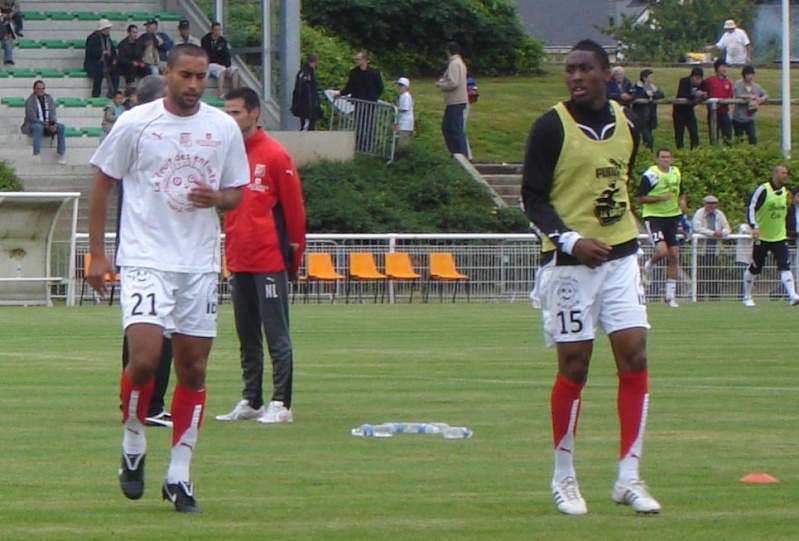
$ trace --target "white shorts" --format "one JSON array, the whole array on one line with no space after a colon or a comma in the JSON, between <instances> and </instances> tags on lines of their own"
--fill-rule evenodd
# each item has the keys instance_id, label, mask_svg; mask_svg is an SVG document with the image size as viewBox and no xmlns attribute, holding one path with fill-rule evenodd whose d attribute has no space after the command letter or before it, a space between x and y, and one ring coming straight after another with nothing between
<instances>
[{"instance_id":1,"label":"white shorts","mask_svg":"<svg viewBox=\"0 0 799 541\"><path fill-rule=\"evenodd\" d=\"M161 326L166 336L176 333L197 337L212 338L216 336L217 314L217 273L188 273L168 272L138 267L124 267L120 269L121 282L120 305L121 303L123 330L132 324L145 323Z\"/></svg>"},{"instance_id":2,"label":"white shorts","mask_svg":"<svg viewBox=\"0 0 799 541\"><path fill-rule=\"evenodd\" d=\"M530 296L533 306L541 308L545 340L548 348L559 342L575 342L595 339L597 324L608 334L621 330L638 327L649 328L638 263L635 254L620 259L609 261L594 269L582 265L572 266L555 266L554 261L540 268L536 276L536 285Z\"/></svg>"},{"instance_id":3,"label":"white shorts","mask_svg":"<svg viewBox=\"0 0 799 541\"><path fill-rule=\"evenodd\" d=\"M208 70L211 77L218 78L220 74L227 70L229 75L231 75L237 71L237 69L234 65L228 68L222 65L214 63L210 63L208 66Z\"/></svg>"}]
</instances>

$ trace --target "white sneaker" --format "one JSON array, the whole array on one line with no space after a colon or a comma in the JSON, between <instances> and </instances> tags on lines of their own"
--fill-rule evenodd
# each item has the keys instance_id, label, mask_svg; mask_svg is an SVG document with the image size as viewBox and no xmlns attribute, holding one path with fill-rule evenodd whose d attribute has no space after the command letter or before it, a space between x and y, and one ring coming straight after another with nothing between
<instances>
[{"instance_id":1,"label":"white sneaker","mask_svg":"<svg viewBox=\"0 0 799 541\"><path fill-rule=\"evenodd\" d=\"M644 265L642 269L641 276L642 283L644 287L648 287L652 281L652 268L648 260Z\"/></svg>"},{"instance_id":2,"label":"white sneaker","mask_svg":"<svg viewBox=\"0 0 799 541\"><path fill-rule=\"evenodd\" d=\"M754 307L755 305L755 303L753 299L751 298L744 298L742 302L745 307Z\"/></svg>"},{"instance_id":3,"label":"white sneaker","mask_svg":"<svg viewBox=\"0 0 799 541\"><path fill-rule=\"evenodd\" d=\"M640 480L635 480L625 483L618 481L615 484L612 493L612 499L618 504L622 504L627 505L638 513L651 514L655 514L660 512L661 506L651 495L648 488L644 482Z\"/></svg>"},{"instance_id":4,"label":"white sneaker","mask_svg":"<svg viewBox=\"0 0 799 541\"><path fill-rule=\"evenodd\" d=\"M65 155L63 155L59 154L58 156L57 154L57 163L60 165L64 165L66 164L66 160Z\"/></svg>"},{"instance_id":5,"label":"white sneaker","mask_svg":"<svg viewBox=\"0 0 799 541\"><path fill-rule=\"evenodd\" d=\"M553 500L559 512L570 515L584 515L588 513L586 503L580 492L577 481L573 477L569 477L560 482L553 481L551 485Z\"/></svg>"},{"instance_id":6,"label":"white sneaker","mask_svg":"<svg viewBox=\"0 0 799 541\"><path fill-rule=\"evenodd\" d=\"M247 400L241 400L230 413L215 416L216 420L223 421L250 420L259 418L264 412L263 406L257 409L252 408Z\"/></svg>"},{"instance_id":7,"label":"white sneaker","mask_svg":"<svg viewBox=\"0 0 799 541\"><path fill-rule=\"evenodd\" d=\"M798 295L790 298L789 302L791 306L796 306L798 303L799 305L799 295Z\"/></svg>"},{"instance_id":8,"label":"white sneaker","mask_svg":"<svg viewBox=\"0 0 799 541\"><path fill-rule=\"evenodd\" d=\"M268 405L265 411L257 420L260 423L266 424L283 423L289 423L293 422L293 414L290 409L286 408L283 402L279 401L271 401Z\"/></svg>"},{"instance_id":9,"label":"white sneaker","mask_svg":"<svg viewBox=\"0 0 799 541\"><path fill-rule=\"evenodd\" d=\"M664 302L671 308L679 308L679 304L677 303L676 299L672 298L664 298Z\"/></svg>"}]
</instances>

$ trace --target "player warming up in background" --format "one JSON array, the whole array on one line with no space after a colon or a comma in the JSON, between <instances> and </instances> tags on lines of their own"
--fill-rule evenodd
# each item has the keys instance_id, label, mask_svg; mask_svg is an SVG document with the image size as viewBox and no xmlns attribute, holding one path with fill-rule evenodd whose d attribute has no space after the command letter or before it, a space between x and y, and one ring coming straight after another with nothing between
<instances>
[{"instance_id":1,"label":"player warming up in background","mask_svg":"<svg viewBox=\"0 0 799 541\"><path fill-rule=\"evenodd\" d=\"M659 513L660 506L638 475L648 408L648 374L645 348L648 324L636 255L638 248L636 224L633 217L627 188L640 134L620 105L606 99L605 90L610 74L608 55L599 44L586 39L576 44L565 61L565 81L572 99L558 104L536 121L528 139L521 190L528 218L543 232L542 261L532 299L541 306L546 345L557 347L558 372L550 398L554 441L554 472L550 488L558 511L572 515L587 514L587 505L580 492L573 463L577 423L597 326L601 326L609 338L618 371L618 413L621 425L621 445L617 479L611 493L612 499L641 513Z\"/></svg>"},{"instance_id":2,"label":"player warming up in background","mask_svg":"<svg viewBox=\"0 0 799 541\"><path fill-rule=\"evenodd\" d=\"M747 220L752 230L752 236L755 240L752 252L752 261L744 272L743 279L744 294L743 303L747 307L754 307L753 290L755 280L762 270L769 251L773 255L780 274L780 279L786 291L791 305L798 305L799 301L789 263L789 252L787 240L786 219L788 203L788 190L784 188L788 175L788 169L782 165L775 165L772 170L772 179L756 188L750 197L747 207Z\"/></svg>"},{"instance_id":3,"label":"player warming up in background","mask_svg":"<svg viewBox=\"0 0 799 541\"><path fill-rule=\"evenodd\" d=\"M161 494L180 512L199 512L190 478L190 464L203 418L206 399L205 384L206 366L216 328L217 277L220 270L220 228L217 210L236 207L241 196L240 187L249 183L247 160L240 129L228 115L200 102L208 71L208 55L196 45L178 45L169 52L165 73L166 97L125 112L90 161L97 168L90 203L89 225L91 261L88 282L101 294L105 293L104 273L113 269L105 253L104 239L108 196L121 178L124 190L117 263L120 267L122 323L128 338L130 360L122 375L120 393L123 405L122 457L119 478L122 491L128 499L139 499L143 494L146 449L145 420L165 334L172 337L177 382L171 407L173 426L171 455Z\"/></svg>"},{"instance_id":4,"label":"player warming up in background","mask_svg":"<svg viewBox=\"0 0 799 541\"><path fill-rule=\"evenodd\" d=\"M676 299L677 280L679 269L680 246L677 237L686 203L679 169L671 164L672 155L669 149L662 148L657 150L656 156L657 164L652 166L643 173L637 193L637 201L643 205L642 213L651 240L655 247L653 255L644 265L642 275L643 285L648 287L651 282L652 267L664 258L667 258L667 278L665 286L664 301L672 308L679 308Z\"/></svg>"}]
</instances>

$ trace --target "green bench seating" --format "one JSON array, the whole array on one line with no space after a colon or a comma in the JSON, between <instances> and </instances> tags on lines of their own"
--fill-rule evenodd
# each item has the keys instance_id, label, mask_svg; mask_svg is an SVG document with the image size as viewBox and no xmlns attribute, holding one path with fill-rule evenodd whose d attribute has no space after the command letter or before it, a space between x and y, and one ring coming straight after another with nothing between
<instances>
[{"instance_id":1,"label":"green bench seating","mask_svg":"<svg viewBox=\"0 0 799 541\"><path fill-rule=\"evenodd\" d=\"M153 13L140 11L132 12L104 11L97 12L89 11L73 11L75 12L49 10L51 11L24 11L24 17L26 21L43 21L49 19L59 21L67 21L75 19L82 21L97 21L103 17L112 21L126 21L131 19L142 22L155 17L161 21L179 21L185 17L179 13L166 11Z\"/></svg>"},{"instance_id":2,"label":"green bench seating","mask_svg":"<svg viewBox=\"0 0 799 541\"><path fill-rule=\"evenodd\" d=\"M42 12L34 11L30 11L24 10L24 19L27 21L39 21L46 20L47 18L46 14Z\"/></svg>"},{"instance_id":3,"label":"green bench seating","mask_svg":"<svg viewBox=\"0 0 799 541\"><path fill-rule=\"evenodd\" d=\"M102 127L87 127L81 128L82 133L89 137L100 137L103 133Z\"/></svg>"},{"instance_id":4,"label":"green bench seating","mask_svg":"<svg viewBox=\"0 0 799 541\"><path fill-rule=\"evenodd\" d=\"M108 105L111 101L108 97L100 97L92 98L94 97L85 99L86 104L95 107L104 107Z\"/></svg>"},{"instance_id":5,"label":"green bench seating","mask_svg":"<svg viewBox=\"0 0 799 541\"><path fill-rule=\"evenodd\" d=\"M72 13L64 11L44 11L45 15L50 19L55 20L71 20L74 18Z\"/></svg>"},{"instance_id":6,"label":"green bench seating","mask_svg":"<svg viewBox=\"0 0 799 541\"><path fill-rule=\"evenodd\" d=\"M82 137L83 133L81 129L72 127L66 127L65 130L65 137Z\"/></svg>"},{"instance_id":7,"label":"green bench seating","mask_svg":"<svg viewBox=\"0 0 799 541\"><path fill-rule=\"evenodd\" d=\"M32 69L26 68L18 68L6 68L6 70L11 76L15 77L19 77L34 78L39 76L36 71Z\"/></svg>"},{"instance_id":8,"label":"green bench seating","mask_svg":"<svg viewBox=\"0 0 799 541\"><path fill-rule=\"evenodd\" d=\"M39 41L40 45L49 49L66 49L70 47L69 43L61 40L53 39L44 39Z\"/></svg>"},{"instance_id":9,"label":"green bench seating","mask_svg":"<svg viewBox=\"0 0 799 541\"><path fill-rule=\"evenodd\" d=\"M29 39L20 39L16 41L16 46L21 49L36 49L41 47L41 45L38 41Z\"/></svg>"},{"instance_id":10,"label":"green bench seating","mask_svg":"<svg viewBox=\"0 0 799 541\"><path fill-rule=\"evenodd\" d=\"M70 76L68 77L84 78L88 76L87 73L80 68L65 68L63 71L65 75Z\"/></svg>"},{"instance_id":11,"label":"green bench seating","mask_svg":"<svg viewBox=\"0 0 799 541\"><path fill-rule=\"evenodd\" d=\"M123 12L102 12L98 15L112 21L125 21L129 20L128 14Z\"/></svg>"},{"instance_id":12,"label":"green bench seating","mask_svg":"<svg viewBox=\"0 0 799 541\"><path fill-rule=\"evenodd\" d=\"M36 70L41 77L52 78L61 78L65 75L63 71L59 69L55 68L39 68Z\"/></svg>"},{"instance_id":13,"label":"green bench seating","mask_svg":"<svg viewBox=\"0 0 799 541\"><path fill-rule=\"evenodd\" d=\"M216 97L205 96L200 99L207 104L216 107L220 107L224 106L224 99Z\"/></svg>"},{"instance_id":14,"label":"green bench seating","mask_svg":"<svg viewBox=\"0 0 799 541\"><path fill-rule=\"evenodd\" d=\"M57 105L61 105L67 107L85 107L87 104L85 100L81 98L71 97L60 97L55 100Z\"/></svg>"},{"instance_id":15,"label":"green bench seating","mask_svg":"<svg viewBox=\"0 0 799 541\"><path fill-rule=\"evenodd\" d=\"M26 98L16 97L4 97L0 99L0 103L7 105L9 107L24 107L25 105Z\"/></svg>"}]
</instances>

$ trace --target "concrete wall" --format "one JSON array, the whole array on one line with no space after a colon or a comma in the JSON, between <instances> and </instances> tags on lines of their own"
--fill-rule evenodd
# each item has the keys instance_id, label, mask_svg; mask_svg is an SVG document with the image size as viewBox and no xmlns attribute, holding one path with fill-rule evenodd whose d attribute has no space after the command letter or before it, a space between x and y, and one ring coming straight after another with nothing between
<instances>
[{"instance_id":1,"label":"concrete wall","mask_svg":"<svg viewBox=\"0 0 799 541\"><path fill-rule=\"evenodd\" d=\"M355 145L354 132L339 132L317 131L310 132L290 131L268 131L269 135L281 142L292 156L298 167L321 160L336 161L346 161L353 158Z\"/></svg>"}]
</instances>

